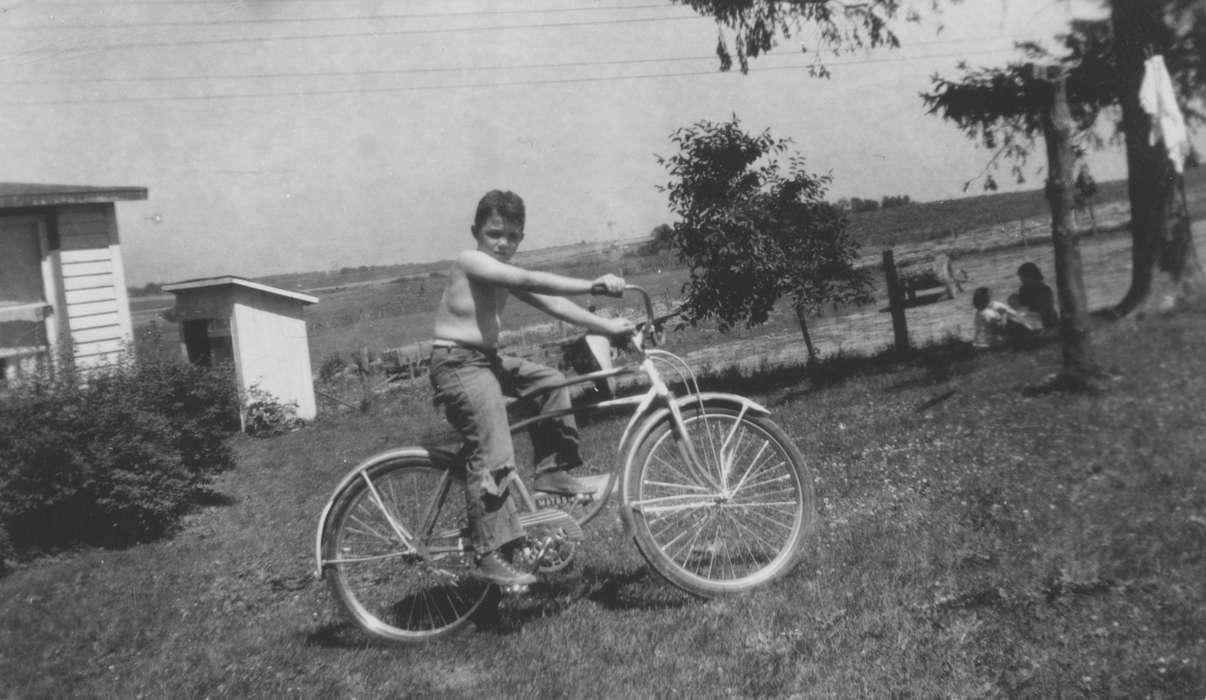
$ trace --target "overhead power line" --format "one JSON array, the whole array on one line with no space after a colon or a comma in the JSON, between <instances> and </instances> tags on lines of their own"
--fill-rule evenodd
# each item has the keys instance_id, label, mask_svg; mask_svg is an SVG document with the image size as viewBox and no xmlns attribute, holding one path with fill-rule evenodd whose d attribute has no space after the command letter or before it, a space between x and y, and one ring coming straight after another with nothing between
<instances>
[{"instance_id":1,"label":"overhead power line","mask_svg":"<svg viewBox=\"0 0 1206 700\"><path fill-rule=\"evenodd\" d=\"M65 51L82 50L93 52L146 48L177 48L183 46L246 44L291 41L346 39L370 37L405 36L445 34L472 31L494 31L520 29L553 29L573 27L649 23L707 19L692 15L679 16L576 21L572 22L499 25L452 28L385 30L381 31L269 36L135 42L73 47L69 49L59 48L29 49L15 54L19 56L61 53Z\"/></svg>"},{"instance_id":2,"label":"overhead power line","mask_svg":"<svg viewBox=\"0 0 1206 700\"><path fill-rule=\"evenodd\" d=\"M193 0L108 0L105 6L166 6L203 5L211 7L222 4L235 5L248 0ZM360 0L253 0L258 4L292 5L311 4L344 4L355 3ZM40 0L40 5L60 7L83 6L94 7L97 0ZM392 0L396 3L406 5L414 0ZM32 0L24 0L25 3Z\"/></svg>"},{"instance_id":3,"label":"overhead power line","mask_svg":"<svg viewBox=\"0 0 1206 700\"><path fill-rule=\"evenodd\" d=\"M716 76L730 75L714 69L709 70L592 77L535 79L520 80L373 88L348 88L317 90L303 90L193 95L69 99L0 102L0 107L23 107L53 105L141 103L176 101L188 101L193 102L215 100L315 97L360 94L379 94L547 85L610 82L681 77ZM1009 49L984 50L903 58L897 57L835 61L824 64L830 68L839 68L845 66L892 62L954 58L1000 53ZM787 70L805 70L811 65L805 62L779 66L758 66L753 73Z\"/></svg>"},{"instance_id":4,"label":"overhead power line","mask_svg":"<svg viewBox=\"0 0 1206 700\"><path fill-rule=\"evenodd\" d=\"M633 64L666 63L715 59L715 54L690 56L631 59L469 66L417 67L365 70L327 71L306 71L242 74L214 74L162 75L118 77L99 77L77 76L54 78L43 77L26 79L0 80L0 85L39 84L166 82L236 80L257 80L370 76L515 70L574 68ZM994 40L1022 41L1037 38L1026 36L995 36L912 42L906 48L970 43L979 44ZM838 60L828 62L833 65L842 65L851 61ZM896 55L894 60L909 60L910 57Z\"/></svg>"},{"instance_id":5,"label":"overhead power line","mask_svg":"<svg viewBox=\"0 0 1206 700\"><path fill-rule=\"evenodd\" d=\"M21 26L17 27L0 27L0 31L13 32L120 28L124 30L130 29L208 27L273 24L395 20L402 19L426 19L468 17L492 17L539 14L550 15L569 13L657 9L669 9L665 2L654 4L538 9L531 8L511 10L477 10L462 12L440 12L397 14L352 15L313 17L233 19L229 20L199 20L125 23L91 23L71 24L59 23ZM289 0L275 0L280 3ZM310 2L317 0L299 0Z\"/></svg>"},{"instance_id":6,"label":"overhead power line","mask_svg":"<svg viewBox=\"0 0 1206 700\"><path fill-rule=\"evenodd\" d=\"M171 82L213 80L249 80L377 76L392 75L445 73L460 73L474 71L493 71L591 67L602 66L657 63L666 63L715 59L715 55L698 55L700 56L567 62L515 64L463 67L443 67L340 71L312 71L248 74L157 76L89 78L85 77L71 77L52 79L31 79L0 81L0 85L28 84L113 83L140 82Z\"/></svg>"}]
</instances>

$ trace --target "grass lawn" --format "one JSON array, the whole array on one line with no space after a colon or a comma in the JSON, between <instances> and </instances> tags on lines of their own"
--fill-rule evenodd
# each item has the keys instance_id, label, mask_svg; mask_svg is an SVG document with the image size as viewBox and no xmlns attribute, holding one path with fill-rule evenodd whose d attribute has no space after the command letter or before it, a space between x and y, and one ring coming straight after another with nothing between
<instances>
[{"instance_id":1,"label":"grass lawn","mask_svg":"<svg viewBox=\"0 0 1206 700\"><path fill-rule=\"evenodd\" d=\"M442 436L425 392L394 396L370 415L337 415L296 433L270 439L238 438L239 467L219 480L214 497L171 539L127 549L70 552L28 563L0 580L0 695L15 697L467 697L1176 698L1206 698L1206 309L1193 311L1102 328L1093 336L1101 360L1119 375L1100 396L1024 395L1019 389L1059 367L1059 348L974 354L959 345L931 349L906 360L842 363L819 373L792 371L740 379L738 389L765 403L809 458L815 473L821 524L799 568L783 581L741 597L703 602L688 598L649 573L609 512L590 525L576 564L521 599L507 600L496 623L417 649L373 644L340 617L324 586L312 581L314 528L320 509L339 475L375 450ZM598 463L611 459L617 424L602 420L587 427L588 451Z\"/></svg>"}]
</instances>

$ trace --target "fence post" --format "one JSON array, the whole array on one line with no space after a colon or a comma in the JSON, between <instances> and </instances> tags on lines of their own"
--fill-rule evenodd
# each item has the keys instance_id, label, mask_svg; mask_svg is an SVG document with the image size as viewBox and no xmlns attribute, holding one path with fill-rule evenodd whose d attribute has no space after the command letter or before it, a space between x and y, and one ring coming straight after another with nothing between
<instances>
[{"instance_id":1,"label":"fence post","mask_svg":"<svg viewBox=\"0 0 1206 700\"><path fill-rule=\"evenodd\" d=\"M895 348L899 353L908 350L910 346L906 320L904 295L898 279L892 249L883 249L883 266L888 290L889 304L894 331L894 342Z\"/></svg>"}]
</instances>

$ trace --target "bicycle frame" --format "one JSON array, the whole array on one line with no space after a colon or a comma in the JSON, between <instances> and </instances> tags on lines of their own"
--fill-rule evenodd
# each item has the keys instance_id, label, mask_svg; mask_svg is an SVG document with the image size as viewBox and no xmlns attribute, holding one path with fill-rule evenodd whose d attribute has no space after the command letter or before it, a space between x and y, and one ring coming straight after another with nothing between
<instances>
[{"instance_id":1,"label":"bicycle frame","mask_svg":"<svg viewBox=\"0 0 1206 700\"><path fill-rule=\"evenodd\" d=\"M672 421L677 446L694 476L720 493L728 490L727 474L721 474L722 483L706 471L688 435L683 415L685 410L721 407L737 410L742 417L747 413L765 416L771 412L756 402L737 394L694 391L683 396L675 396L656 365L657 360L686 364L683 360L670 352L644 348L642 331L634 335L632 346L639 355L639 362L571 377L518 398L522 401L562 388L627 375L644 375L651 385L645 392L540 414L513 422L510 426L512 433L537 422L572 414L630 406L635 407L618 442L617 458L606 487L582 522L588 521L597 515L615 490L617 469L626 477L627 471L622 468L631 462L642 441L664 420ZM321 578L326 567L340 562L322 558L322 536L338 495L356 479L364 479L395 534L411 552L430 560L433 555L387 511L366 475L375 464L403 457L422 457L430 459L433 465L446 467L438 498L446 494L457 456L447 451L420 447L405 447L377 454L356 465L337 485L321 514L315 543L316 575ZM627 531L631 531L634 505L621 495L620 516ZM539 509L533 497L523 486L516 490L530 512ZM653 311L648 294L640 287L628 286L642 295L652 332ZM627 484L622 484L621 494L628 493ZM424 519L425 527L429 525L429 513ZM723 455L728 439L720 446Z\"/></svg>"}]
</instances>

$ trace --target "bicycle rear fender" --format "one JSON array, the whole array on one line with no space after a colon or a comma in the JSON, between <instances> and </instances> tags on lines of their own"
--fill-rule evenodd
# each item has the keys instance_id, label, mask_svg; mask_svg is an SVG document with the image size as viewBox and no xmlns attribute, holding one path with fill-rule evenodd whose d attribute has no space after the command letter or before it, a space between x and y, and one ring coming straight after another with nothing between
<instances>
[{"instance_id":1,"label":"bicycle rear fender","mask_svg":"<svg viewBox=\"0 0 1206 700\"><path fill-rule=\"evenodd\" d=\"M669 418L671 409L664 406L654 409L647 406L632 417L620 441L620 453L625 456L621 464L630 464L635 457L637 449L656 426ZM675 403L681 411L688 411L696 407L711 408L726 408L749 414L761 416L769 416L771 411L760 404L740 395L716 392L705 392L676 398ZM619 512L624 525L626 534L631 535L632 529L632 521L631 510L626 501L628 490L628 469L621 475Z\"/></svg>"},{"instance_id":2,"label":"bicycle rear fender","mask_svg":"<svg viewBox=\"0 0 1206 700\"><path fill-rule=\"evenodd\" d=\"M455 462L455 455L449 451L420 447L403 447L375 454L356 465L344 476L333 491L321 513L315 541L316 578L322 578L323 574L322 554L323 536L334 504L342 492L365 471L383 463L401 458L412 458L429 460L435 467L448 468Z\"/></svg>"}]
</instances>

